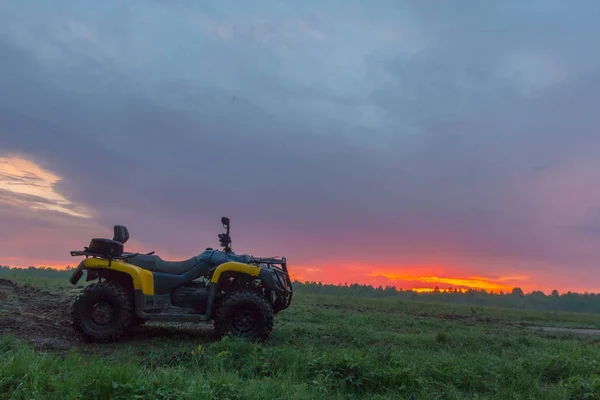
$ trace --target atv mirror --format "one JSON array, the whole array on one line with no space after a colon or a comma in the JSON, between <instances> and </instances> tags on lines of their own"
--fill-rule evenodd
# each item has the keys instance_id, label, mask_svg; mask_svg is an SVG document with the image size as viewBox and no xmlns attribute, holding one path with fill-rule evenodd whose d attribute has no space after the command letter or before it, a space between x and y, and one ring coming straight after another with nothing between
<instances>
[{"instance_id":1,"label":"atv mirror","mask_svg":"<svg viewBox=\"0 0 600 400\"><path fill-rule=\"evenodd\" d=\"M225 229L229 228L230 223L230 219L227 217L222 217L221 220L222 224Z\"/></svg>"}]
</instances>

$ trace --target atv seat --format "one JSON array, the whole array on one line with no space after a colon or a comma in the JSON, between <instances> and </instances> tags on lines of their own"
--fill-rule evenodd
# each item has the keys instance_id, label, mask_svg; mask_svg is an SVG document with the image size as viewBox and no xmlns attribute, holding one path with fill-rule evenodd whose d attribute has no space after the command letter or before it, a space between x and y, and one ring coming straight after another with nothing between
<instances>
[{"instance_id":1,"label":"atv seat","mask_svg":"<svg viewBox=\"0 0 600 400\"><path fill-rule=\"evenodd\" d=\"M128 263L153 272L176 275L182 275L198 265L198 261L196 257L183 261L173 262L162 260L158 255L137 255L126 260Z\"/></svg>"}]
</instances>

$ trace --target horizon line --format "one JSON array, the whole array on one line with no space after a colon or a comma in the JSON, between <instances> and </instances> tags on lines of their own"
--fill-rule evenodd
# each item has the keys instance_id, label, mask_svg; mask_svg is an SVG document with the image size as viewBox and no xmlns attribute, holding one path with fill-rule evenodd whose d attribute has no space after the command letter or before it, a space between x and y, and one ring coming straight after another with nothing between
<instances>
[{"instance_id":1,"label":"horizon line","mask_svg":"<svg viewBox=\"0 0 600 400\"><path fill-rule=\"evenodd\" d=\"M381 287L384 291L387 288L393 288L398 292L411 292L421 294L436 293L436 287L438 293L466 293L470 291L481 293L501 295L510 295L515 289L519 289L525 295L530 295L536 292L539 292L546 296L551 296L555 290L559 295L569 294L592 295L599 295L600 293L584 291L561 291L557 289L552 289L548 295L544 290L537 289L526 292L520 287L516 286L507 291L501 289L497 290L464 286L464 288L460 287L454 287L450 284L447 288L436 285L432 288L428 287L412 288L405 289L396 285L381 285L375 286L372 284L368 284L357 282L333 283L325 283L327 282L294 278L291 283L312 284L320 284L324 286L330 286L343 288L355 285L366 287L370 287L376 290ZM59 268L48 266L20 266L0 265L0 268L16 269L20 270L33 269L41 270L42 269L60 272L67 272L75 268L68 264L63 268Z\"/></svg>"}]
</instances>

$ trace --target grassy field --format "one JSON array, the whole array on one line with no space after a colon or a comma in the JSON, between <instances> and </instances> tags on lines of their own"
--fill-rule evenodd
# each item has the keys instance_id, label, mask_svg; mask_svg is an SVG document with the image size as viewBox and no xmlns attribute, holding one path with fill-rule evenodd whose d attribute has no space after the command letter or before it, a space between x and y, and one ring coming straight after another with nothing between
<instances>
[{"instance_id":1,"label":"grassy field","mask_svg":"<svg viewBox=\"0 0 600 400\"><path fill-rule=\"evenodd\" d=\"M118 344L104 345L80 345L70 350L43 352L6 335L0 339L0 398L21 399L363 399L600 399L600 336L542 332L531 327L549 326L591 328L600 328L600 315L576 314L510 310L400 301L331 296L297 295L291 308L278 315L275 330L266 344L252 344L227 338L217 341L212 338L210 328L182 326L178 329L152 326L143 328L151 332ZM28 283L60 290L64 283L50 279Z\"/></svg>"}]
</instances>

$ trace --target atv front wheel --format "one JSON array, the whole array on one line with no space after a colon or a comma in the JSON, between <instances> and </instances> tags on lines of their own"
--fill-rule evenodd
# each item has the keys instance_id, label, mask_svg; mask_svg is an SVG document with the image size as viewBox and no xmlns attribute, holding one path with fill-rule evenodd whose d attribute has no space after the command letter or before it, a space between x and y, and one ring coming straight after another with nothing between
<instances>
[{"instance_id":1,"label":"atv front wheel","mask_svg":"<svg viewBox=\"0 0 600 400\"><path fill-rule=\"evenodd\" d=\"M274 314L271 305L261 296L257 293L252 291L239 291L228 295L222 304L216 311L214 322L215 329L219 335L230 334L236 337L240 337L252 341L264 341L268 336L272 330L274 325Z\"/></svg>"},{"instance_id":2,"label":"atv front wheel","mask_svg":"<svg viewBox=\"0 0 600 400\"><path fill-rule=\"evenodd\" d=\"M101 342L116 341L130 330L134 322L134 309L130 297L120 286L108 281L95 283L85 288L82 294L77 297L71 309L74 332L88 342Z\"/></svg>"}]
</instances>

